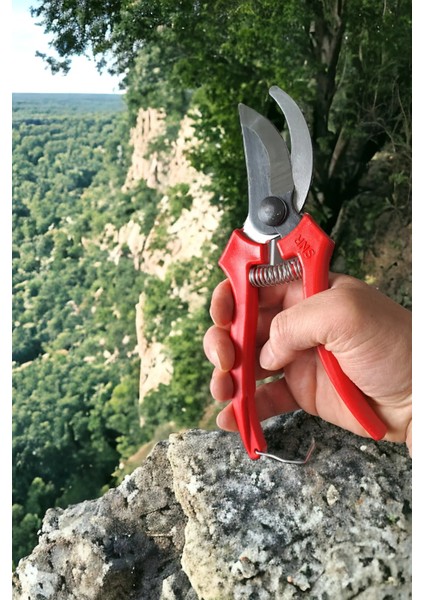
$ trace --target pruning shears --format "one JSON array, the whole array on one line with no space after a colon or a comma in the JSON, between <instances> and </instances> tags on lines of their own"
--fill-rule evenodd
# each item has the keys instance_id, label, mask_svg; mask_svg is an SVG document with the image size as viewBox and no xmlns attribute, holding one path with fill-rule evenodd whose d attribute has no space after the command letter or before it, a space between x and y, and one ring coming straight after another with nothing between
<instances>
[{"instance_id":1,"label":"pruning shears","mask_svg":"<svg viewBox=\"0 0 424 600\"><path fill-rule=\"evenodd\" d=\"M328 289L329 269L334 243L309 215L301 212L308 194L312 176L313 164L312 144L306 121L300 109L291 97L275 85L268 91L284 114L290 137L290 153L281 134L271 122L253 109L240 103L239 110L248 180L248 215L243 228L234 230L219 261L220 266L230 281L235 303L235 309L230 334L235 347L235 362L231 373L234 383L233 410L242 440L249 457L254 460L266 453L267 445L255 408L255 345L258 311L258 287L290 282L302 278L304 298ZM339 396L356 419L374 440L381 439L386 434L387 427L371 408L362 392L345 374L333 354L320 345L317 351L327 374Z\"/></svg>"}]
</instances>

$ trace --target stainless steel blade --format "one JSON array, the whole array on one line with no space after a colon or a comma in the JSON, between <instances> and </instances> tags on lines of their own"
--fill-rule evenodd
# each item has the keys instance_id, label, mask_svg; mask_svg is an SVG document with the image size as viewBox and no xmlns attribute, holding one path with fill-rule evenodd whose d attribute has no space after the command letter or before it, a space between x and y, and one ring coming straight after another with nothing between
<instances>
[{"instance_id":1,"label":"stainless steel blade","mask_svg":"<svg viewBox=\"0 0 424 600\"><path fill-rule=\"evenodd\" d=\"M249 213L243 229L247 235L256 241L263 242L264 237L268 239L277 235L275 228L264 224L258 217L258 211L261 201L267 197L272 196L286 197L292 194L294 187L290 157L286 144L278 131L272 123L254 110L240 103L239 112L242 130L248 181Z\"/></svg>"},{"instance_id":2,"label":"stainless steel blade","mask_svg":"<svg viewBox=\"0 0 424 600\"><path fill-rule=\"evenodd\" d=\"M268 92L277 103L284 114L290 135L291 149L290 155L294 185L293 204L296 209L299 213L302 209L307 197L312 177L313 167L313 157L312 144L307 123L300 109L291 97L277 86L272 86Z\"/></svg>"}]
</instances>

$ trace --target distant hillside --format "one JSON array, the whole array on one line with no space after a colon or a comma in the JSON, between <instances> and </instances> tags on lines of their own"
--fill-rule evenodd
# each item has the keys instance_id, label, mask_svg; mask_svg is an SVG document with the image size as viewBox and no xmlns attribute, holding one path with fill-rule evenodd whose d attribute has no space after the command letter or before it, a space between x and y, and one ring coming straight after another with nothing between
<instances>
[{"instance_id":1,"label":"distant hillside","mask_svg":"<svg viewBox=\"0 0 424 600\"><path fill-rule=\"evenodd\" d=\"M136 275L131 258L123 256L117 265L109 259L109 245L97 243L108 221L120 226L143 204L145 197L140 189L133 193L121 193L129 165L128 141L130 133L121 96L88 95L14 94L13 99L13 198L12 215L13 237L13 334L13 556L15 561L32 549L43 513L49 506L66 506L72 502L97 496L114 481L113 473L123 456L131 455L141 442L138 412L138 355L136 350L135 309L142 283Z\"/></svg>"},{"instance_id":2,"label":"distant hillside","mask_svg":"<svg viewBox=\"0 0 424 600\"><path fill-rule=\"evenodd\" d=\"M33 114L47 114L52 115L57 114L96 113L96 114L112 112L124 111L126 107L123 96L118 94L72 94L50 93L12 93L12 99L13 119L20 118L25 118L21 111L24 111L26 116Z\"/></svg>"},{"instance_id":3,"label":"distant hillside","mask_svg":"<svg viewBox=\"0 0 424 600\"><path fill-rule=\"evenodd\" d=\"M13 471L14 562L32 550L43 514L50 507L67 505L100 495L135 467L153 440L168 436L168 431L214 422L208 387L211 367L203 353L202 338L210 323L208 308L211 290L223 276L216 262L224 240L216 243L222 212L211 204L210 178L192 168L185 153L196 141L192 121L183 114L179 119L151 109L139 111L136 125L131 128L120 96L18 94L14 96L13 131Z\"/></svg>"}]
</instances>

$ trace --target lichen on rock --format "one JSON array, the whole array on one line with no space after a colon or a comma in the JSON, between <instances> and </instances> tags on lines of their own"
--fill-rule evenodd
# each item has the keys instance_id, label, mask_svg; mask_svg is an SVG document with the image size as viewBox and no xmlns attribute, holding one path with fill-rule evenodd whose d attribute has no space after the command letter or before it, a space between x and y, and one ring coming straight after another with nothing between
<instances>
[{"instance_id":1,"label":"lichen on rock","mask_svg":"<svg viewBox=\"0 0 424 600\"><path fill-rule=\"evenodd\" d=\"M299 411L291 416L277 417L266 424L265 432L270 448L287 456L301 454L313 435L318 445L310 462L303 466L286 465L264 458L254 461L249 459L237 434L196 430L171 435L168 441L159 443L142 466L102 498L63 509L50 509L45 517L39 543L31 555L20 562L14 576L14 599L87 600L148 599L169 600L180 598L206 600L285 599L308 598L314 600L359 598L363 600L404 599L411 598L411 462L405 446L362 439Z\"/></svg>"}]
</instances>

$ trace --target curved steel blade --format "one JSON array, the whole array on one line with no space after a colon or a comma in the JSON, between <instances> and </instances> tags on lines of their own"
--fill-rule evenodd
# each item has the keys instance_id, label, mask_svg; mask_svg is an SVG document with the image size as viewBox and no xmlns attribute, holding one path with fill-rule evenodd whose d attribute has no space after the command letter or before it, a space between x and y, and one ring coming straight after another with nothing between
<instances>
[{"instance_id":1,"label":"curved steel blade","mask_svg":"<svg viewBox=\"0 0 424 600\"><path fill-rule=\"evenodd\" d=\"M287 123L290 135L291 149L290 157L291 161L294 184L293 204L296 210L300 212L306 200L311 183L313 168L313 157L312 144L309 131L308 126L301 110L291 97L277 86L272 86L269 91L272 98L276 101L284 115Z\"/></svg>"},{"instance_id":2,"label":"curved steel blade","mask_svg":"<svg viewBox=\"0 0 424 600\"><path fill-rule=\"evenodd\" d=\"M254 110L242 104L239 104L239 112L242 129L244 149L247 169L249 204L249 213L243 229L250 238L260 242L264 241L263 236L276 236L275 228L264 224L258 217L258 211L261 201L268 196L291 196L294 188L289 152L283 139L273 124Z\"/></svg>"}]
</instances>

